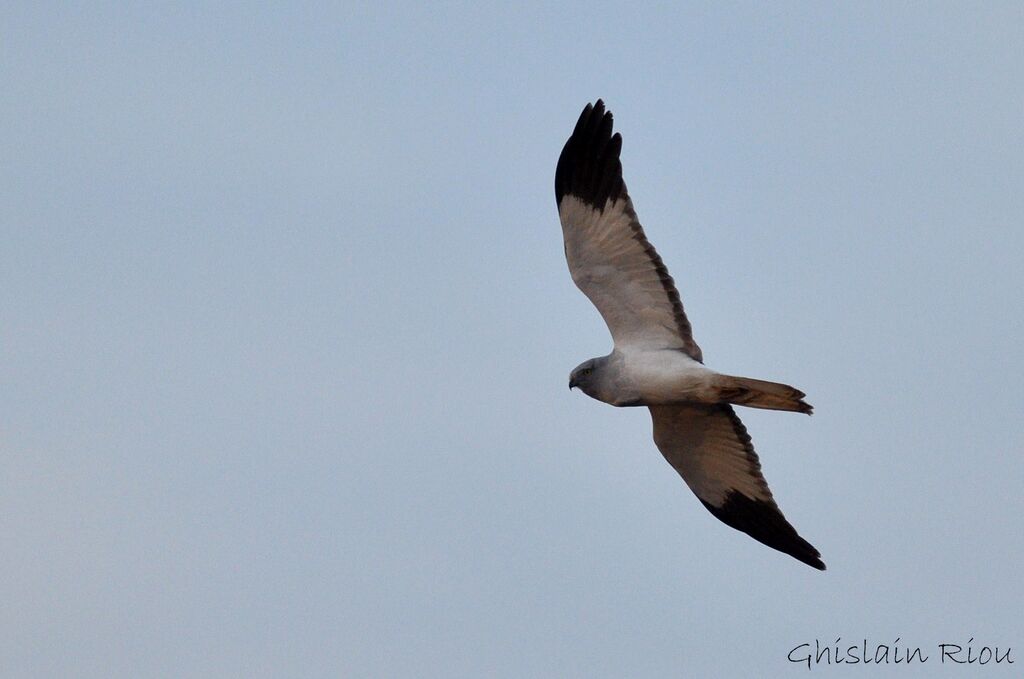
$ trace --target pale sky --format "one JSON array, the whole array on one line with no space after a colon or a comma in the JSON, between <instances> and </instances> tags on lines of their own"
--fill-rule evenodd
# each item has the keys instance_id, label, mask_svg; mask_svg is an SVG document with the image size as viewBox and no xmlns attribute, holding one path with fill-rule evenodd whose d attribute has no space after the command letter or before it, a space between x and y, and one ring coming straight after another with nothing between
<instances>
[{"instance_id":1,"label":"pale sky","mask_svg":"<svg viewBox=\"0 0 1024 679\"><path fill-rule=\"evenodd\" d=\"M1024 10L1019 3L692 4L544 3L207 5L13 3L0 7L0 231L0 675L14 677L469 677L1016 676L1024 665L1022 336L1024 332ZM646 409L614 409L565 388L571 368L611 348L607 329L567 273L553 193L554 163L584 104L601 96L616 116L627 183L642 223L673 275L710 368L789 383L807 392L814 417L740 409L784 514L821 552L829 570L819 573L722 525L704 509L654 447ZM921 647L931 660L918 667L806 667L786 661L790 648L836 640ZM938 643L1013 647L1014 666L941 666Z\"/></svg>"}]
</instances>

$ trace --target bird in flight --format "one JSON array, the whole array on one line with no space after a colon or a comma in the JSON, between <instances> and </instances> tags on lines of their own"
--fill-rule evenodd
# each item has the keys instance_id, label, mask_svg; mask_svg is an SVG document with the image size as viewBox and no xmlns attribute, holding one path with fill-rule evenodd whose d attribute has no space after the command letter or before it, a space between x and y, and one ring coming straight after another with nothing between
<instances>
[{"instance_id":1,"label":"bird in flight","mask_svg":"<svg viewBox=\"0 0 1024 679\"><path fill-rule=\"evenodd\" d=\"M641 227L622 178L620 133L612 134L613 118L600 100L584 109L559 158L555 176L555 193L564 238L565 254L573 281L597 308L612 334L614 349L609 355L585 361L571 372L569 386L612 406L647 406L652 414L654 443L702 503L720 521L816 569L825 570L819 551L801 537L781 513L763 476L751 439L732 405L811 414L813 407L803 400L805 393L785 384L722 374L706 367L671 276Z\"/></svg>"}]
</instances>

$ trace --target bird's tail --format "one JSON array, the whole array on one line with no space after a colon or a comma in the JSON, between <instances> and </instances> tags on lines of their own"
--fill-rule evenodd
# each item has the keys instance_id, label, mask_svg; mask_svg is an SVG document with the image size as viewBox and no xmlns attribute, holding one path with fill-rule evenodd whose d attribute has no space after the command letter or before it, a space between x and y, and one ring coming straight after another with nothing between
<instances>
[{"instance_id":1,"label":"bird's tail","mask_svg":"<svg viewBox=\"0 0 1024 679\"><path fill-rule=\"evenodd\" d=\"M812 414L813 407L802 399L806 395L801 391L788 385L749 378L720 375L718 396L721 402L757 408L786 411L791 411Z\"/></svg>"}]
</instances>

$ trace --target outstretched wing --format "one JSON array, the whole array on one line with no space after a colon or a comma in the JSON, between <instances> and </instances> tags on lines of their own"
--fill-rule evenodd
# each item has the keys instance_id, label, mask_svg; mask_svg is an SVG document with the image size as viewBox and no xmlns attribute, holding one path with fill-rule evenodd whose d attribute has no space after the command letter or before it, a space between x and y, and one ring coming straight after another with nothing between
<instances>
[{"instance_id":1,"label":"outstretched wing","mask_svg":"<svg viewBox=\"0 0 1024 679\"><path fill-rule=\"evenodd\" d=\"M658 448L708 510L726 524L749 535L763 544L790 555L802 562L821 570L826 569L818 551L800 536L779 510L761 472L760 463L744 426L729 404L712 405L678 405L650 407L654 429L654 439Z\"/></svg>"},{"instance_id":2,"label":"outstretched wing","mask_svg":"<svg viewBox=\"0 0 1024 679\"><path fill-rule=\"evenodd\" d=\"M647 239L635 213L623 181L620 157L621 135L612 133L612 113L606 112L602 100L584 109L572 135L565 144L556 167L555 190L569 268L574 282L598 309L610 330L616 347L634 346L651 349L675 348L684 352L696 361L702 361L701 350L692 338L691 329L673 281L657 252Z\"/></svg>"}]
</instances>

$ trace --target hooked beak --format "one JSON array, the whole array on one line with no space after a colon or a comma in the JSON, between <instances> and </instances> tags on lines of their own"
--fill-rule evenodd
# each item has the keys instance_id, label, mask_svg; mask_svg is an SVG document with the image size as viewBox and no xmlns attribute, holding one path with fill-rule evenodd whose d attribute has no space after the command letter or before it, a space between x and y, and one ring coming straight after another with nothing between
<instances>
[{"instance_id":1,"label":"hooked beak","mask_svg":"<svg viewBox=\"0 0 1024 679\"><path fill-rule=\"evenodd\" d=\"M578 386L577 382L576 382L575 378L571 377L570 376L569 387L570 391L574 388Z\"/></svg>"}]
</instances>

